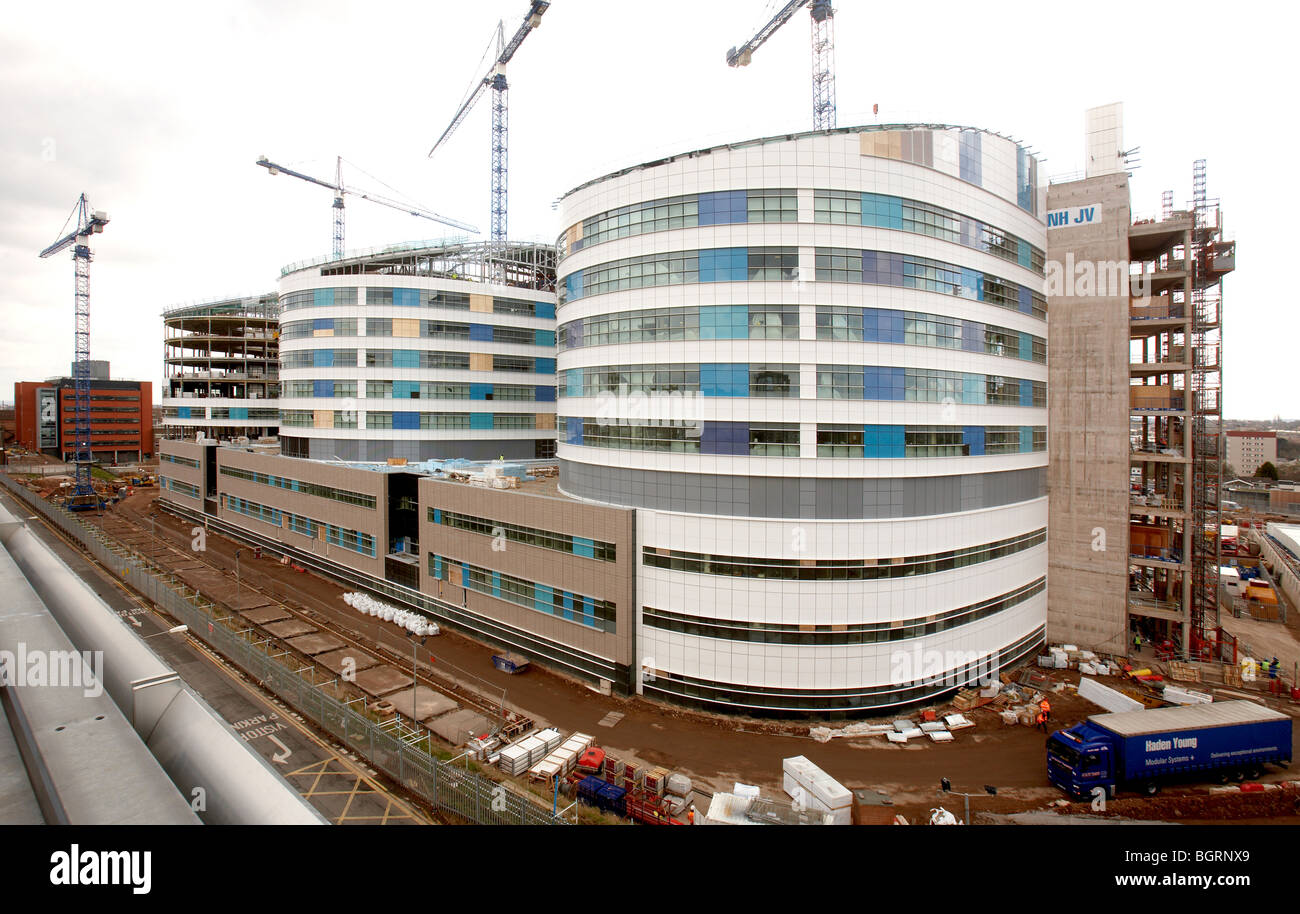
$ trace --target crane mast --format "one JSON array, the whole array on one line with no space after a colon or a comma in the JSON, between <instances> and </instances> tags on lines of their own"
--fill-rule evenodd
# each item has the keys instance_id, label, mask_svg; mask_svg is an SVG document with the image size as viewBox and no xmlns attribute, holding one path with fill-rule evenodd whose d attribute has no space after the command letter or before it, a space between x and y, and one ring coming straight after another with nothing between
<instances>
[{"instance_id":1,"label":"crane mast","mask_svg":"<svg viewBox=\"0 0 1300 914\"><path fill-rule=\"evenodd\" d=\"M497 274L502 273L506 250L508 222L508 85L506 67L528 34L539 26L541 18L550 5L549 0L533 0L521 24L509 41L505 41L503 23L497 25L497 56L486 75L476 83L453 117L452 121L430 150L429 157L454 132L487 89L492 91L491 186L489 260Z\"/></svg>"},{"instance_id":2,"label":"crane mast","mask_svg":"<svg viewBox=\"0 0 1300 914\"><path fill-rule=\"evenodd\" d=\"M813 124L815 130L830 130L836 127L836 101L834 67L833 19L834 11L829 0L790 0L760 31L739 48L731 47L726 56L727 62L731 67L746 66L751 62L753 53L763 44L803 6L809 6L811 24Z\"/></svg>"},{"instance_id":3,"label":"crane mast","mask_svg":"<svg viewBox=\"0 0 1300 914\"><path fill-rule=\"evenodd\" d=\"M92 453L90 419L89 298L89 266L92 256L89 244L91 234L102 232L109 219L105 213L91 210L84 192L79 198L69 221L75 221L76 227L69 233L42 251L39 256L45 259L72 246L75 278L74 384L74 442L75 450L74 493L69 505L72 510L87 510L95 508L98 501L91 482ZM60 416L58 440L62 441L62 420Z\"/></svg>"}]
</instances>

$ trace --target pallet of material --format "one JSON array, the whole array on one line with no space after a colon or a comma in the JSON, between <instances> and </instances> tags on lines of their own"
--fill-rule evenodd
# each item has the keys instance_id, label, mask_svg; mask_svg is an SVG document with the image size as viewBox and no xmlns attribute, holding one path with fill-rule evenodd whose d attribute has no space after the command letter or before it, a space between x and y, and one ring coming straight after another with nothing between
<instances>
[{"instance_id":1,"label":"pallet of material","mask_svg":"<svg viewBox=\"0 0 1300 914\"><path fill-rule=\"evenodd\" d=\"M529 750L516 744L500 750L499 766L503 773L514 776L518 776L526 771L530 765L529 760Z\"/></svg>"},{"instance_id":2,"label":"pallet of material","mask_svg":"<svg viewBox=\"0 0 1300 914\"><path fill-rule=\"evenodd\" d=\"M961 689L954 698L952 703L953 707L960 711L970 710L975 707L979 699L979 695L976 691L969 689Z\"/></svg>"},{"instance_id":3,"label":"pallet of material","mask_svg":"<svg viewBox=\"0 0 1300 914\"><path fill-rule=\"evenodd\" d=\"M932 741L936 743L947 742L951 742L955 739L953 735L945 730L943 731L930 731L926 733Z\"/></svg>"},{"instance_id":4,"label":"pallet of material","mask_svg":"<svg viewBox=\"0 0 1300 914\"><path fill-rule=\"evenodd\" d=\"M974 722L970 721L962 714L957 714L947 715L944 719L944 721L950 731L968 728L975 726Z\"/></svg>"},{"instance_id":5,"label":"pallet of material","mask_svg":"<svg viewBox=\"0 0 1300 914\"><path fill-rule=\"evenodd\" d=\"M1201 678L1200 669L1192 664L1178 661L1170 661L1169 666L1169 675L1171 679L1183 682L1200 682Z\"/></svg>"},{"instance_id":6,"label":"pallet of material","mask_svg":"<svg viewBox=\"0 0 1300 914\"><path fill-rule=\"evenodd\" d=\"M645 790L655 796L663 796L669 774L668 770L661 767L656 767L645 774L644 781Z\"/></svg>"},{"instance_id":7,"label":"pallet of material","mask_svg":"<svg viewBox=\"0 0 1300 914\"><path fill-rule=\"evenodd\" d=\"M544 743L546 754L553 752L560 746L562 739L560 732L553 728L548 728L533 735Z\"/></svg>"}]
</instances>

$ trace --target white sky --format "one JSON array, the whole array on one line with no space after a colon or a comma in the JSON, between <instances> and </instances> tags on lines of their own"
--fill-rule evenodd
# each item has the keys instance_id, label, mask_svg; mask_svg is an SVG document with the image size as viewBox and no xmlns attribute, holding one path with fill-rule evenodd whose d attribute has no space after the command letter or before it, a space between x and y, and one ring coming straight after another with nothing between
<instances>
[{"instance_id":1,"label":"white sky","mask_svg":"<svg viewBox=\"0 0 1300 914\"><path fill-rule=\"evenodd\" d=\"M473 79L498 18L512 35L528 1L316 2L22 4L7 8L0 49L0 400L11 400L14 382L67 373L73 350L73 275L69 252L41 261L81 191L113 221L95 240L91 280L91 358L110 360L114 377L162 382L162 310L177 304L274 289L283 264L330 252L332 199L328 190L255 167L258 155L330 179L337 154L434 211L488 229L490 111L485 99L432 160L426 157ZM1190 199L1193 159L1208 159L1209 195L1223 201L1225 225L1239 247L1237 271L1225 281L1225 414L1231 418L1299 417L1291 383L1298 332L1283 216L1294 194L1281 169L1294 148L1294 6L1272 5L1267 18L1214 3L884 3L838 0L835 22L838 125L879 122L928 121L983 127L1016 137L1044 156L1043 177L1083 170L1083 110L1117 100L1125 103L1125 144L1143 150L1133 183L1135 217L1159 214L1161 190L1173 188L1178 207ZM801 11L739 70L725 66L725 51L747 40L780 5L769 0L556 0L510 64L510 236L550 243L562 228L552 202L576 183L671 152L811 128L809 17ZM349 197L348 249L455 233L443 227ZM393 194L345 163L344 183Z\"/></svg>"}]
</instances>

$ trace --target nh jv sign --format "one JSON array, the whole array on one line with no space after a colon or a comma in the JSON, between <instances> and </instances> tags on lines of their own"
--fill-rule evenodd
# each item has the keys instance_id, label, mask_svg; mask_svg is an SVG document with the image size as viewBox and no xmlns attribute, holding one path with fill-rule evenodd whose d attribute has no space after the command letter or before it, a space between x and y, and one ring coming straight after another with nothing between
<instances>
[{"instance_id":1,"label":"nh jv sign","mask_svg":"<svg viewBox=\"0 0 1300 914\"><path fill-rule=\"evenodd\" d=\"M1096 205L1088 205L1051 211L1047 213L1047 229L1093 224L1102 222L1101 206Z\"/></svg>"}]
</instances>

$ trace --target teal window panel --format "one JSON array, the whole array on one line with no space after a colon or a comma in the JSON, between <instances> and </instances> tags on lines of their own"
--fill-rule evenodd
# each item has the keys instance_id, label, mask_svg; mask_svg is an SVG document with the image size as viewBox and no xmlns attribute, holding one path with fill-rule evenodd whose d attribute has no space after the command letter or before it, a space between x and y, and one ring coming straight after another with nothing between
<instances>
[{"instance_id":1,"label":"teal window panel","mask_svg":"<svg viewBox=\"0 0 1300 914\"><path fill-rule=\"evenodd\" d=\"M187 419L191 418L191 407L177 407L177 414L178 418L183 418Z\"/></svg>"},{"instance_id":2,"label":"teal window panel","mask_svg":"<svg viewBox=\"0 0 1300 914\"><path fill-rule=\"evenodd\" d=\"M539 302L535 304L535 316L543 318L554 319L556 316L554 303L543 303Z\"/></svg>"},{"instance_id":3,"label":"teal window panel","mask_svg":"<svg viewBox=\"0 0 1300 914\"><path fill-rule=\"evenodd\" d=\"M419 350L393 350L392 363L394 368L420 368Z\"/></svg>"},{"instance_id":4,"label":"teal window panel","mask_svg":"<svg viewBox=\"0 0 1300 914\"><path fill-rule=\"evenodd\" d=\"M420 303L420 295L419 290L415 289L395 288L393 291L393 303L395 306L418 307Z\"/></svg>"},{"instance_id":5,"label":"teal window panel","mask_svg":"<svg viewBox=\"0 0 1300 914\"><path fill-rule=\"evenodd\" d=\"M440 581L444 580L444 576L443 561L441 557L435 555L434 560L434 579Z\"/></svg>"},{"instance_id":6,"label":"teal window panel","mask_svg":"<svg viewBox=\"0 0 1300 914\"><path fill-rule=\"evenodd\" d=\"M984 300L982 273L966 268L961 268L961 297L972 300Z\"/></svg>"},{"instance_id":7,"label":"teal window panel","mask_svg":"<svg viewBox=\"0 0 1300 914\"><path fill-rule=\"evenodd\" d=\"M556 359L552 358L537 358L535 361L535 373L542 374L555 374L556 368Z\"/></svg>"},{"instance_id":8,"label":"teal window panel","mask_svg":"<svg viewBox=\"0 0 1300 914\"><path fill-rule=\"evenodd\" d=\"M553 590L550 586L539 584L534 584L534 608L539 611L554 614L554 594Z\"/></svg>"},{"instance_id":9,"label":"teal window panel","mask_svg":"<svg viewBox=\"0 0 1300 914\"><path fill-rule=\"evenodd\" d=\"M1019 379L1019 406L1033 407L1033 385L1031 381L1026 379Z\"/></svg>"},{"instance_id":10,"label":"teal window panel","mask_svg":"<svg viewBox=\"0 0 1300 914\"><path fill-rule=\"evenodd\" d=\"M902 458L905 454L905 426L897 425L866 425L864 429L864 457L869 458Z\"/></svg>"},{"instance_id":11,"label":"teal window panel","mask_svg":"<svg viewBox=\"0 0 1300 914\"><path fill-rule=\"evenodd\" d=\"M1033 361L1033 342L1031 334L1019 332L1019 346L1018 357L1022 360L1029 361Z\"/></svg>"},{"instance_id":12,"label":"teal window panel","mask_svg":"<svg viewBox=\"0 0 1300 914\"><path fill-rule=\"evenodd\" d=\"M1020 426L1020 453L1027 453L1032 452L1033 448L1033 426Z\"/></svg>"},{"instance_id":13,"label":"teal window panel","mask_svg":"<svg viewBox=\"0 0 1300 914\"><path fill-rule=\"evenodd\" d=\"M436 524L441 524L442 520L442 514L441 509L435 508L433 511L433 522Z\"/></svg>"},{"instance_id":14,"label":"teal window panel","mask_svg":"<svg viewBox=\"0 0 1300 914\"><path fill-rule=\"evenodd\" d=\"M563 616L566 620L574 621L574 595L568 591L564 591L562 596Z\"/></svg>"},{"instance_id":15,"label":"teal window panel","mask_svg":"<svg viewBox=\"0 0 1300 914\"><path fill-rule=\"evenodd\" d=\"M902 199L894 196L870 193L863 193L861 201L861 225L903 230L902 207Z\"/></svg>"},{"instance_id":16,"label":"teal window panel","mask_svg":"<svg viewBox=\"0 0 1300 914\"><path fill-rule=\"evenodd\" d=\"M470 584L470 565L462 563L461 569L462 573L462 587L469 588Z\"/></svg>"},{"instance_id":17,"label":"teal window panel","mask_svg":"<svg viewBox=\"0 0 1300 914\"><path fill-rule=\"evenodd\" d=\"M565 276L565 297L566 301L572 301L583 297L583 275L581 270L580 270Z\"/></svg>"},{"instance_id":18,"label":"teal window panel","mask_svg":"<svg viewBox=\"0 0 1300 914\"><path fill-rule=\"evenodd\" d=\"M501 598L501 575L499 571L493 571L491 579L492 595L497 598Z\"/></svg>"},{"instance_id":19,"label":"teal window panel","mask_svg":"<svg viewBox=\"0 0 1300 914\"><path fill-rule=\"evenodd\" d=\"M590 558L594 558L594 539L575 536L572 538L573 544L573 553L576 555Z\"/></svg>"},{"instance_id":20,"label":"teal window panel","mask_svg":"<svg viewBox=\"0 0 1300 914\"><path fill-rule=\"evenodd\" d=\"M313 367L333 367L334 363L334 351L329 349L318 349L313 351Z\"/></svg>"},{"instance_id":21,"label":"teal window panel","mask_svg":"<svg viewBox=\"0 0 1300 914\"><path fill-rule=\"evenodd\" d=\"M248 407L232 407L230 410L230 418L233 420L248 420Z\"/></svg>"},{"instance_id":22,"label":"teal window panel","mask_svg":"<svg viewBox=\"0 0 1300 914\"><path fill-rule=\"evenodd\" d=\"M701 363L700 368L700 390L702 396L721 397L748 397L749 371L748 363Z\"/></svg>"},{"instance_id":23,"label":"teal window panel","mask_svg":"<svg viewBox=\"0 0 1300 914\"><path fill-rule=\"evenodd\" d=\"M969 373L963 373L963 396L962 403L970 405L981 405L986 403L986 380L984 375Z\"/></svg>"},{"instance_id":24,"label":"teal window panel","mask_svg":"<svg viewBox=\"0 0 1300 914\"><path fill-rule=\"evenodd\" d=\"M569 397L582 397L584 388L583 379L584 373L582 368L566 370L566 395Z\"/></svg>"},{"instance_id":25,"label":"teal window panel","mask_svg":"<svg viewBox=\"0 0 1300 914\"><path fill-rule=\"evenodd\" d=\"M552 330L545 330L537 329L535 332L535 345L553 348L556 346L556 333Z\"/></svg>"},{"instance_id":26,"label":"teal window panel","mask_svg":"<svg viewBox=\"0 0 1300 914\"><path fill-rule=\"evenodd\" d=\"M1031 248L1029 244L1023 240L1018 240L1017 260L1019 265L1025 268L1032 269L1032 261Z\"/></svg>"},{"instance_id":27,"label":"teal window panel","mask_svg":"<svg viewBox=\"0 0 1300 914\"><path fill-rule=\"evenodd\" d=\"M470 429L493 429L493 413L470 413Z\"/></svg>"},{"instance_id":28,"label":"teal window panel","mask_svg":"<svg viewBox=\"0 0 1300 914\"><path fill-rule=\"evenodd\" d=\"M420 382L416 381L394 381L392 385L392 395L394 399L406 399L419 398L420 390Z\"/></svg>"},{"instance_id":29,"label":"teal window panel","mask_svg":"<svg viewBox=\"0 0 1300 914\"><path fill-rule=\"evenodd\" d=\"M313 291L313 306L331 306L335 303L334 288L318 288Z\"/></svg>"},{"instance_id":30,"label":"teal window panel","mask_svg":"<svg viewBox=\"0 0 1300 914\"><path fill-rule=\"evenodd\" d=\"M748 305L728 305L724 306L700 306L700 339L748 339Z\"/></svg>"}]
</instances>

